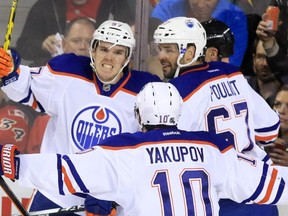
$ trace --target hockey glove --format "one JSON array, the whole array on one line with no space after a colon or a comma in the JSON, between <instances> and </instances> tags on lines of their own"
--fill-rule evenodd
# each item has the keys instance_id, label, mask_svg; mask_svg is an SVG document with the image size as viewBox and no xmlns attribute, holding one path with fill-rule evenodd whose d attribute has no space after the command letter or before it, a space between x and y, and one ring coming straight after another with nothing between
<instances>
[{"instance_id":1,"label":"hockey glove","mask_svg":"<svg viewBox=\"0 0 288 216\"><path fill-rule=\"evenodd\" d=\"M99 200L89 195L87 195L85 201L85 210L89 213L85 215L108 215L111 213L112 207L112 202L110 201Z\"/></svg>"},{"instance_id":2,"label":"hockey glove","mask_svg":"<svg viewBox=\"0 0 288 216\"><path fill-rule=\"evenodd\" d=\"M20 159L17 157L14 156L20 153L18 150L16 145L10 144L6 144L4 145L0 145L1 158L0 160L1 164L0 171L0 175L4 175L6 177L11 179L12 180L18 179L19 175L19 171Z\"/></svg>"},{"instance_id":3,"label":"hockey glove","mask_svg":"<svg viewBox=\"0 0 288 216\"><path fill-rule=\"evenodd\" d=\"M12 49L8 51L7 51L2 48L0 48L0 77L2 80L4 86L17 80L18 80L19 72L19 67L21 60L20 54L16 51Z\"/></svg>"}]
</instances>

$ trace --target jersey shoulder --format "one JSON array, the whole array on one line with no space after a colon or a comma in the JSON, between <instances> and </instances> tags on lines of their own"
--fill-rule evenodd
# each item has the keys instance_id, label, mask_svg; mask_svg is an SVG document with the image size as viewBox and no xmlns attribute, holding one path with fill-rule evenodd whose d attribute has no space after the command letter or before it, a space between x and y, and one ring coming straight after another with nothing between
<instances>
[{"instance_id":1,"label":"jersey shoulder","mask_svg":"<svg viewBox=\"0 0 288 216\"><path fill-rule=\"evenodd\" d=\"M233 65L222 62L208 62L210 63L205 63L201 65L190 67L181 72L180 76L169 81L172 84L177 88L183 98L186 98L190 94L197 91L203 87L203 86L208 84L216 80L221 79L230 78L237 75L243 76L238 67L233 66Z\"/></svg>"},{"instance_id":2,"label":"jersey shoulder","mask_svg":"<svg viewBox=\"0 0 288 216\"><path fill-rule=\"evenodd\" d=\"M150 82L162 82L162 80L157 76L145 71L141 71L134 70L130 71L131 76L130 77L126 84L125 84L123 88L127 90L132 92L137 93L142 89L144 85Z\"/></svg>"},{"instance_id":3,"label":"jersey shoulder","mask_svg":"<svg viewBox=\"0 0 288 216\"><path fill-rule=\"evenodd\" d=\"M52 71L52 73L54 72L60 75L77 76L79 76L85 78L89 80L93 80L93 73L94 73L91 66L90 65L90 58L85 56L78 56L72 53L68 53L70 54L65 54L57 56L51 59L48 63L48 65Z\"/></svg>"},{"instance_id":4,"label":"jersey shoulder","mask_svg":"<svg viewBox=\"0 0 288 216\"><path fill-rule=\"evenodd\" d=\"M175 127L176 128L158 129L147 132L124 133L107 138L101 143L99 145L113 148L117 149L117 148L121 149L126 148L136 148L145 145L158 144L170 142L173 143L183 143L192 142L202 145L208 145L219 150L221 152L223 152L234 147L222 138L211 133L203 131L190 132L186 131L179 130Z\"/></svg>"}]
</instances>

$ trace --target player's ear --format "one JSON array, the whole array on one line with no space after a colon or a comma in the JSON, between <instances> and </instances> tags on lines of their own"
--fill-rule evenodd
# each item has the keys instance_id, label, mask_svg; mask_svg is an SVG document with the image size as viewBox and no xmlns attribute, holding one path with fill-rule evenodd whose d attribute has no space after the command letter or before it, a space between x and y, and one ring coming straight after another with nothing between
<instances>
[{"instance_id":1,"label":"player's ear","mask_svg":"<svg viewBox=\"0 0 288 216\"><path fill-rule=\"evenodd\" d=\"M182 61L181 63L185 64L189 62L191 62L194 57L195 53L195 47L193 46L189 46L186 50L186 51L182 59L183 59L183 63Z\"/></svg>"}]
</instances>

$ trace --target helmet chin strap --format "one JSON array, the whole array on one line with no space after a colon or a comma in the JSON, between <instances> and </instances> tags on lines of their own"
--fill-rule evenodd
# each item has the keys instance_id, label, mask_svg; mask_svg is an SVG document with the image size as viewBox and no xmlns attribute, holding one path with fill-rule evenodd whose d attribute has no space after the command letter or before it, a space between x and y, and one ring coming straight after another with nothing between
<instances>
[{"instance_id":1,"label":"helmet chin strap","mask_svg":"<svg viewBox=\"0 0 288 216\"><path fill-rule=\"evenodd\" d=\"M129 60L129 58L126 62L120 69L117 73L112 80L108 81L103 81L100 77L98 72L97 71L95 66L94 65L95 64L91 62L90 64L93 64L93 66L92 67L98 79L104 84L109 85L113 84L113 83L117 78L120 73L121 75L121 73L126 65L128 64Z\"/></svg>"},{"instance_id":2,"label":"helmet chin strap","mask_svg":"<svg viewBox=\"0 0 288 216\"><path fill-rule=\"evenodd\" d=\"M196 61L196 58L195 57L189 62L185 64L181 64L180 61L184 55L183 53L179 55L177 59L177 64L178 66L174 75L174 79L175 78L179 76L180 69L184 67L190 66L192 64Z\"/></svg>"}]
</instances>

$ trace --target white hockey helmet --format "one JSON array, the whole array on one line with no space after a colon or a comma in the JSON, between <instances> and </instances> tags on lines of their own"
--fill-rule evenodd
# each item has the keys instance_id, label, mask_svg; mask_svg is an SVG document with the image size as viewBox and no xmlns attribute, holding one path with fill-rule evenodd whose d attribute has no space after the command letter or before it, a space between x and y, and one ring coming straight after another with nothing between
<instances>
[{"instance_id":1,"label":"white hockey helmet","mask_svg":"<svg viewBox=\"0 0 288 216\"><path fill-rule=\"evenodd\" d=\"M135 40L134 35L131 28L128 24L121 22L113 20L109 20L104 22L95 30L90 46L90 53L91 65L94 70L96 70L94 63L94 60L92 56L92 52L96 47L98 42L101 41L108 42L113 44L113 46L120 45L124 46L129 48L128 52L127 60L121 70L128 64L130 60L135 47Z\"/></svg>"},{"instance_id":2,"label":"white hockey helmet","mask_svg":"<svg viewBox=\"0 0 288 216\"><path fill-rule=\"evenodd\" d=\"M194 18L184 17L176 17L168 20L162 24L158 26L154 33L154 40L156 44L167 43L177 43L179 51L179 56L177 60L178 68L179 73L179 68L187 66L191 64L196 61L199 57L204 55L204 49L206 45L206 34L205 30L201 24L198 20ZM191 62L185 64L181 64L180 61L186 51L188 44L194 44L196 48L195 55ZM176 73L174 77L179 76Z\"/></svg>"},{"instance_id":3,"label":"white hockey helmet","mask_svg":"<svg viewBox=\"0 0 288 216\"><path fill-rule=\"evenodd\" d=\"M170 83L160 82L150 82L145 85L142 90L138 93L135 106L134 113L135 111L135 116L138 120L141 126L146 125L177 125L180 114L180 110L182 102L182 98L179 93L175 86Z\"/></svg>"}]
</instances>

